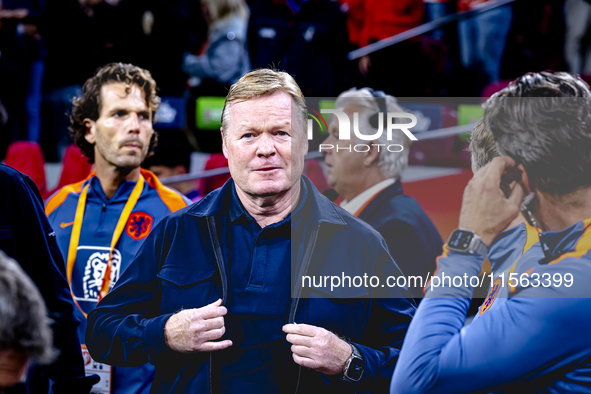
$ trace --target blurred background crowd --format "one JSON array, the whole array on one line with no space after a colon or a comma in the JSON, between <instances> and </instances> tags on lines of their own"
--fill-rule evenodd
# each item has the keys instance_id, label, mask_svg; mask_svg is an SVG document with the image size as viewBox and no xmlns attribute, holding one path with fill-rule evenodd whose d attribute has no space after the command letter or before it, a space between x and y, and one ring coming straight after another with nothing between
<instances>
[{"instance_id":1,"label":"blurred background crowd","mask_svg":"<svg viewBox=\"0 0 591 394\"><path fill-rule=\"evenodd\" d=\"M424 131L473 122L481 113L470 114L470 106L446 105L445 97L486 97L523 73L551 69L591 75L591 6L586 0L171 0L0 0L0 159L32 176L45 198L57 187L85 178L90 168L71 144L68 129L72 97L80 95L83 82L99 67L110 62L132 63L149 70L157 82L163 102L155 120L163 151L147 164L167 167L165 176L224 166L219 134L219 116L228 87L249 70L272 65L293 75L307 97L334 97L348 88L366 86L385 91L424 115ZM438 150L448 145L447 164L469 167L469 156L462 154L466 142L455 136L450 140L436 142ZM410 164L439 164L428 143L414 146ZM45 182L44 163L57 163L68 170L56 186L58 175ZM188 162L191 152L201 152Z\"/></svg>"}]
</instances>

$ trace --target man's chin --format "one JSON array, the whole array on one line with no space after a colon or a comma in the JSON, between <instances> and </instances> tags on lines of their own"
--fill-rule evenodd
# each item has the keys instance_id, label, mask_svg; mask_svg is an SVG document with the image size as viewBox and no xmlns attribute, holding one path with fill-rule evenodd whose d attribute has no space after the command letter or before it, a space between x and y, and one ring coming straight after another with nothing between
<instances>
[{"instance_id":1,"label":"man's chin","mask_svg":"<svg viewBox=\"0 0 591 394\"><path fill-rule=\"evenodd\" d=\"M287 192L291 189L291 185L289 183L285 184L281 183L273 184L265 184L262 182L250 189L249 194L260 197L270 197L278 195L282 193Z\"/></svg>"},{"instance_id":2,"label":"man's chin","mask_svg":"<svg viewBox=\"0 0 591 394\"><path fill-rule=\"evenodd\" d=\"M117 164L118 169L123 172L128 172L134 170L139 167L140 167L142 161L137 158L133 160L120 160Z\"/></svg>"}]
</instances>

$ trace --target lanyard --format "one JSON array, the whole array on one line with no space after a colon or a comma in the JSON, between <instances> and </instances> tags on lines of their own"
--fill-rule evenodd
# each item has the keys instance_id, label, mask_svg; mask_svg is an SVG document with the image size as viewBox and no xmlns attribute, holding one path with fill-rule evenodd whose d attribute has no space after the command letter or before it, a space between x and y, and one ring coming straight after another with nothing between
<instances>
[{"instance_id":1,"label":"lanyard","mask_svg":"<svg viewBox=\"0 0 591 394\"><path fill-rule=\"evenodd\" d=\"M132 211L139 198L144 186L144 177L140 174L139 179L126 203L116 226L111 242L109 255L98 299L98 303L108 293L111 280L112 260L113 251L120 237ZM78 304L74 296L71 283L73 270L76 259L84 213L89 182L83 189L80 195L77 206L71 236L68 253L67 264L67 280L70 285L70 289L74 302L86 318L87 315Z\"/></svg>"},{"instance_id":2,"label":"lanyard","mask_svg":"<svg viewBox=\"0 0 591 394\"><path fill-rule=\"evenodd\" d=\"M361 214L365 209L381 192L385 190L385 187L384 189L380 190L364 203L353 215L355 217L359 217Z\"/></svg>"},{"instance_id":3,"label":"lanyard","mask_svg":"<svg viewBox=\"0 0 591 394\"><path fill-rule=\"evenodd\" d=\"M532 226L525 222L526 232L526 242L523 249L522 255L520 255L511 268L507 281L507 287L511 293L515 293L516 287L510 285L510 281L511 275L514 271L518 262L525 253L536 243L540 240L539 234L539 230Z\"/></svg>"}]
</instances>

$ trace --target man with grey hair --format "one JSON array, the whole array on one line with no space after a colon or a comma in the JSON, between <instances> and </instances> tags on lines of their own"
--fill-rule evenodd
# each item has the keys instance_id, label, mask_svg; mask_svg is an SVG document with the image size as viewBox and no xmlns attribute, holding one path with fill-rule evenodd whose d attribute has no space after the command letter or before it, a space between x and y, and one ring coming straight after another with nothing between
<instances>
[{"instance_id":1,"label":"man with grey hair","mask_svg":"<svg viewBox=\"0 0 591 394\"><path fill-rule=\"evenodd\" d=\"M419 308L407 335L391 386L391 393L409 392L434 393L502 392L537 393L580 393L589 391L589 373L591 366L591 338L588 332L591 325L591 209L591 91L583 80L565 73L540 72L523 75L486 102L484 115L501 155L477 171L464 192L459 228L452 233L438 262L438 273ZM519 213L539 232L539 240L514 263L509 277L497 278L477 320L465 327L465 316L474 285L435 285L444 275L455 278L476 276L492 245L503 240L500 234ZM516 182L513 188L506 189L503 185L510 185Z\"/></svg>"},{"instance_id":2,"label":"man with grey hair","mask_svg":"<svg viewBox=\"0 0 591 394\"><path fill-rule=\"evenodd\" d=\"M329 126L329 137L322 143L334 147L323 151L328 171L328 183L345 199L340 206L353 215L367 222L383 236L387 243L390 254L403 273L408 277L425 277L435 272L435 259L441 252L443 242L439 233L432 222L414 198L404 194L401 182L402 173L408 164L410 140L402 131L393 132L391 141L387 140L387 135L384 131L380 137L372 141L361 141L352 133L352 140L339 140L338 119L334 116ZM336 101L336 108L348 115L352 125L354 120L354 113L358 115L360 132L367 135L376 134L376 129L370 119L381 112L380 107L384 105L387 113L400 113L404 112L393 96L387 96L368 88L356 89L354 88L340 94ZM415 286L409 286L415 299L423 296L423 281L417 281ZM356 145L362 143L369 149L351 149Z\"/></svg>"},{"instance_id":3,"label":"man with grey hair","mask_svg":"<svg viewBox=\"0 0 591 394\"><path fill-rule=\"evenodd\" d=\"M490 162L495 157L500 156L497 149L493 135L488 124L485 119L480 119L475 125L472 131L468 149L471 154L471 163L472 171L475 173L481 168Z\"/></svg>"},{"instance_id":4,"label":"man with grey hair","mask_svg":"<svg viewBox=\"0 0 591 394\"><path fill-rule=\"evenodd\" d=\"M52 335L44 301L39 291L32 281L17 263L0 250L0 393L3 393L5 388L10 387L20 382L28 361L32 361L41 364L50 364L54 358L55 352L52 347Z\"/></svg>"},{"instance_id":5,"label":"man with grey hair","mask_svg":"<svg viewBox=\"0 0 591 394\"><path fill-rule=\"evenodd\" d=\"M308 147L305 129L306 100L290 74L267 69L260 69L246 74L229 90L222 116L222 139L232 178L223 186L196 203L165 218L156 226L114 288L88 316L87 343L94 359L114 365L138 365L149 361L157 367L151 391L159 393L213 392L242 394L312 392L333 393L347 391L376 392L386 390L406 330L415 308L411 295L405 287L380 287L375 280L397 279L401 274L388 253L384 240L371 228L322 196L302 173ZM373 285L353 281L364 276L375 278ZM344 284L333 283L342 276Z\"/></svg>"}]
</instances>

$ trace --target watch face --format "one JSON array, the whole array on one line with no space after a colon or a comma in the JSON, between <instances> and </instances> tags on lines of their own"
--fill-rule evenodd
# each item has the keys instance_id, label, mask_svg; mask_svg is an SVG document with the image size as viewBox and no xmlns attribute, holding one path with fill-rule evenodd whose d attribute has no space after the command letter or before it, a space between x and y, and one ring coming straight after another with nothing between
<instances>
[{"instance_id":1,"label":"watch face","mask_svg":"<svg viewBox=\"0 0 591 394\"><path fill-rule=\"evenodd\" d=\"M346 372L346 377L351 380L354 381L358 381L360 380L363 373L364 367L364 360L360 358L354 357L351 361L348 368Z\"/></svg>"},{"instance_id":2,"label":"watch face","mask_svg":"<svg viewBox=\"0 0 591 394\"><path fill-rule=\"evenodd\" d=\"M464 250L468 249L469 246L472 240L474 235L472 232L461 230L455 230L451 236L448 242L448 246L454 249Z\"/></svg>"}]
</instances>

